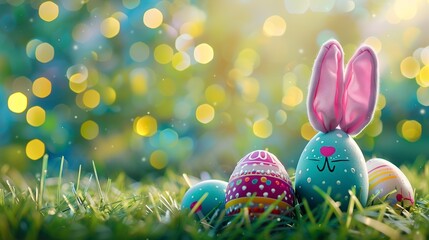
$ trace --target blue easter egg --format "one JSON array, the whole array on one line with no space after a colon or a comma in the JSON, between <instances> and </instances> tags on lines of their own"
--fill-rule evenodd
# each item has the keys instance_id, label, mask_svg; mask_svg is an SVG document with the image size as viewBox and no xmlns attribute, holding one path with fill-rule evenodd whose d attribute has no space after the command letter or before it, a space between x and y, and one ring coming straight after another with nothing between
<instances>
[{"instance_id":1,"label":"blue easter egg","mask_svg":"<svg viewBox=\"0 0 429 240\"><path fill-rule=\"evenodd\" d=\"M330 187L330 197L334 200L340 203L340 210L346 211L350 196L348 191L352 189L356 189L356 195L362 204L366 205L368 193L368 178L367 169L364 157L360 149L354 140L348 134L338 129L327 133L320 132L313 137L307 145L301 155L296 169L295 184L296 195L299 201L305 198L308 202L310 207L313 209L325 201L322 197L314 188L315 186L327 193Z\"/></svg>"},{"instance_id":2,"label":"blue easter egg","mask_svg":"<svg viewBox=\"0 0 429 240\"><path fill-rule=\"evenodd\" d=\"M187 190L182 200L181 206L181 210L187 210L191 211L192 209L203 196L207 194L206 198L202 201L201 205L197 208L195 213L205 216L217 209L222 210L225 208L225 194L228 183L224 181L218 180L207 180L198 183Z\"/></svg>"}]
</instances>

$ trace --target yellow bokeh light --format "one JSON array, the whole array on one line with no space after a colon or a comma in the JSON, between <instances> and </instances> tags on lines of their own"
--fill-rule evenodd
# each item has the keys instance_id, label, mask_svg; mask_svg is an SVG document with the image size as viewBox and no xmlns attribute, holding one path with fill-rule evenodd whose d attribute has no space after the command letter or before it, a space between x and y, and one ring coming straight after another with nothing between
<instances>
[{"instance_id":1,"label":"yellow bokeh light","mask_svg":"<svg viewBox=\"0 0 429 240\"><path fill-rule=\"evenodd\" d=\"M376 105L376 109L378 110L382 110L386 105L386 99L384 95L383 94L379 94L378 97Z\"/></svg>"},{"instance_id":2,"label":"yellow bokeh light","mask_svg":"<svg viewBox=\"0 0 429 240\"><path fill-rule=\"evenodd\" d=\"M116 99L116 92L113 88L109 87L107 87L103 92L102 98L105 104L110 105L114 103Z\"/></svg>"},{"instance_id":3,"label":"yellow bokeh light","mask_svg":"<svg viewBox=\"0 0 429 240\"><path fill-rule=\"evenodd\" d=\"M104 36L107 38L112 38L116 36L120 31L120 23L117 19L113 17L110 17L105 19L101 22L100 29L100 30L103 36Z\"/></svg>"},{"instance_id":4,"label":"yellow bokeh light","mask_svg":"<svg viewBox=\"0 0 429 240\"><path fill-rule=\"evenodd\" d=\"M418 5L416 0L396 0L394 4L394 11L397 16L401 19L405 20L409 20L415 17L418 8L417 5Z\"/></svg>"},{"instance_id":5,"label":"yellow bokeh light","mask_svg":"<svg viewBox=\"0 0 429 240\"><path fill-rule=\"evenodd\" d=\"M32 139L34 140L29 141L26 146L26 156L32 160L37 160L41 158L45 153L45 145L41 140L37 139Z\"/></svg>"},{"instance_id":6,"label":"yellow bokeh light","mask_svg":"<svg viewBox=\"0 0 429 240\"><path fill-rule=\"evenodd\" d=\"M400 68L402 75L407 78L411 78L409 79L416 77L420 70L420 66L418 61L413 57L409 56L411 57L407 57L401 61Z\"/></svg>"},{"instance_id":7,"label":"yellow bokeh light","mask_svg":"<svg viewBox=\"0 0 429 240\"><path fill-rule=\"evenodd\" d=\"M202 43L195 47L194 52L194 57L197 62L202 64L206 64L213 60L214 54L213 49L210 45L206 43Z\"/></svg>"},{"instance_id":8,"label":"yellow bokeh light","mask_svg":"<svg viewBox=\"0 0 429 240\"><path fill-rule=\"evenodd\" d=\"M167 166L168 162L168 156L164 151L160 150L157 150L153 152L152 153L149 160L152 167L159 170L164 168Z\"/></svg>"},{"instance_id":9,"label":"yellow bokeh light","mask_svg":"<svg viewBox=\"0 0 429 240\"><path fill-rule=\"evenodd\" d=\"M87 80L89 72L86 66L82 64L76 64L78 65L74 65L68 68L66 72L66 75L69 80L70 81L76 83L81 83Z\"/></svg>"},{"instance_id":10,"label":"yellow bokeh light","mask_svg":"<svg viewBox=\"0 0 429 240\"><path fill-rule=\"evenodd\" d=\"M154 51L154 57L157 62L161 64L166 64L170 62L172 60L174 53L173 49L168 45L166 44L161 44L157 46Z\"/></svg>"},{"instance_id":11,"label":"yellow bokeh light","mask_svg":"<svg viewBox=\"0 0 429 240\"><path fill-rule=\"evenodd\" d=\"M144 14L143 19L144 24L149 28L153 28L152 29L159 27L162 24L163 20L163 15L161 11L155 8L150 8L152 9L148 9Z\"/></svg>"},{"instance_id":12,"label":"yellow bokeh light","mask_svg":"<svg viewBox=\"0 0 429 240\"><path fill-rule=\"evenodd\" d=\"M417 91L417 98L418 102L424 106L429 106L429 88L423 87L419 87Z\"/></svg>"},{"instance_id":13,"label":"yellow bokeh light","mask_svg":"<svg viewBox=\"0 0 429 240\"><path fill-rule=\"evenodd\" d=\"M132 44L129 51L130 55L131 58L136 62L142 62L148 58L149 56L149 47L143 42L137 42L133 44Z\"/></svg>"},{"instance_id":14,"label":"yellow bokeh light","mask_svg":"<svg viewBox=\"0 0 429 240\"><path fill-rule=\"evenodd\" d=\"M272 134L272 123L267 119L262 119L254 122L253 127L253 131L254 135L260 138L267 138L271 136Z\"/></svg>"},{"instance_id":15,"label":"yellow bokeh light","mask_svg":"<svg viewBox=\"0 0 429 240\"><path fill-rule=\"evenodd\" d=\"M280 36L284 34L286 30L286 23L284 19L280 16L276 15L273 15L266 19L263 25L263 31L266 36Z\"/></svg>"},{"instance_id":16,"label":"yellow bokeh light","mask_svg":"<svg viewBox=\"0 0 429 240\"><path fill-rule=\"evenodd\" d=\"M373 37L368 37L364 42L364 44L366 44L372 47L376 53L379 53L381 51L382 47L382 42L376 37L371 36Z\"/></svg>"},{"instance_id":17,"label":"yellow bokeh light","mask_svg":"<svg viewBox=\"0 0 429 240\"><path fill-rule=\"evenodd\" d=\"M366 134L371 137L375 137L382 133L383 127L383 125L381 120L377 118L374 118L370 123L365 129L364 131L365 133Z\"/></svg>"},{"instance_id":18,"label":"yellow bokeh light","mask_svg":"<svg viewBox=\"0 0 429 240\"><path fill-rule=\"evenodd\" d=\"M217 84L213 84L206 88L205 93L206 100L214 105L224 102L226 96L225 91L223 87Z\"/></svg>"},{"instance_id":19,"label":"yellow bokeh light","mask_svg":"<svg viewBox=\"0 0 429 240\"><path fill-rule=\"evenodd\" d=\"M198 121L202 123L206 124L210 122L214 119L215 114L215 110L214 109L211 105L207 104L202 104L197 107L196 112L195 114Z\"/></svg>"},{"instance_id":20,"label":"yellow bokeh light","mask_svg":"<svg viewBox=\"0 0 429 240\"><path fill-rule=\"evenodd\" d=\"M32 107L28 110L26 115L26 119L29 125L36 127L40 126L45 122L46 114L44 109L38 106L33 106L35 107Z\"/></svg>"},{"instance_id":21,"label":"yellow bokeh light","mask_svg":"<svg viewBox=\"0 0 429 240\"><path fill-rule=\"evenodd\" d=\"M418 122L414 120L407 120L402 123L401 131L402 135L402 137L405 139L410 142L415 142L419 140L421 136L422 128L421 124Z\"/></svg>"},{"instance_id":22,"label":"yellow bokeh light","mask_svg":"<svg viewBox=\"0 0 429 240\"><path fill-rule=\"evenodd\" d=\"M55 52L53 46L48 43L44 42L46 43L42 43L37 46L35 52L35 56L38 61L42 63L46 63L51 61L53 59Z\"/></svg>"},{"instance_id":23,"label":"yellow bokeh light","mask_svg":"<svg viewBox=\"0 0 429 240\"><path fill-rule=\"evenodd\" d=\"M48 78L42 77L40 77L33 82L32 87L32 91L34 95L40 98L44 98L50 95L52 89L52 85Z\"/></svg>"},{"instance_id":24,"label":"yellow bokeh light","mask_svg":"<svg viewBox=\"0 0 429 240\"><path fill-rule=\"evenodd\" d=\"M308 141L312 139L316 133L317 133L309 122L305 122L301 127L301 135L304 139Z\"/></svg>"},{"instance_id":25,"label":"yellow bokeh light","mask_svg":"<svg viewBox=\"0 0 429 240\"><path fill-rule=\"evenodd\" d=\"M26 46L26 53L29 58L34 58L35 56L35 52L38 45L42 43L43 42L38 39L33 39L29 41Z\"/></svg>"},{"instance_id":26,"label":"yellow bokeh light","mask_svg":"<svg viewBox=\"0 0 429 240\"><path fill-rule=\"evenodd\" d=\"M172 65L175 69L179 71L183 71L184 70L190 66L190 59L189 55L185 52L177 52L177 53L173 55L172 61Z\"/></svg>"},{"instance_id":27,"label":"yellow bokeh light","mask_svg":"<svg viewBox=\"0 0 429 240\"><path fill-rule=\"evenodd\" d=\"M420 56L421 60L424 65L429 65L429 46L426 47L421 51Z\"/></svg>"},{"instance_id":28,"label":"yellow bokeh light","mask_svg":"<svg viewBox=\"0 0 429 240\"><path fill-rule=\"evenodd\" d=\"M130 74L130 84L132 92L137 95L144 95L147 91L147 82L144 70L140 69L134 69Z\"/></svg>"},{"instance_id":29,"label":"yellow bokeh light","mask_svg":"<svg viewBox=\"0 0 429 240\"><path fill-rule=\"evenodd\" d=\"M138 118L135 119L134 129L136 133L142 136L147 137L153 136L157 131L157 120L151 116L149 115L148 115Z\"/></svg>"},{"instance_id":30,"label":"yellow bokeh light","mask_svg":"<svg viewBox=\"0 0 429 240\"><path fill-rule=\"evenodd\" d=\"M82 123L80 131L82 137L88 140L92 140L96 138L98 136L99 132L99 127L97 123L91 120L88 120L83 123Z\"/></svg>"},{"instance_id":31,"label":"yellow bokeh light","mask_svg":"<svg viewBox=\"0 0 429 240\"><path fill-rule=\"evenodd\" d=\"M429 65L425 65L427 66L422 67L419 73L416 77L416 82L422 87L429 87Z\"/></svg>"},{"instance_id":32,"label":"yellow bokeh light","mask_svg":"<svg viewBox=\"0 0 429 240\"><path fill-rule=\"evenodd\" d=\"M259 89L260 91L259 83L256 79L252 78L245 78L243 79L238 79L237 82L239 90L241 94L241 97L247 102L252 102L256 101L259 95Z\"/></svg>"},{"instance_id":33,"label":"yellow bokeh light","mask_svg":"<svg viewBox=\"0 0 429 240\"><path fill-rule=\"evenodd\" d=\"M80 82L78 83L74 81L69 81L69 87L73 92L77 93L81 93L85 91L87 89L88 85L87 81ZM74 76L77 74L73 75Z\"/></svg>"},{"instance_id":34,"label":"yellow bokeh light","mask_svg":"<svg viewBox=\"0 0 429 240\"><path fill-rule=\"evenodd\" d=\"M84 92L82 100L85 107L90 108L94 108L98 106L100 102L100 96L99 92L93 89L91 89Z\"/></svg>"},{"instance_id":35,"label":"yellow bokeh light","mask_svg":"<svg viewBox=\"0 0 429 240\"><path fill-rule=\"evenodd\" d=\"M8 99L8 106L9 110L15 113L20 113L24 112L27 107L28 101L26 96L21 92L18 92L11 94Z\"/></svg>"},{"instance_id":36,"label":"yellow bokeh light","mask_svg":"<svg viewBox=\"0 0 429 240\"><path fill-rule=\"evenodd\" d=\"M290 107L294 107L300 104L303 100L303 93L301 89L295 86L290 86L292 87L289 87L285 90L284 95L282 99L282 103L287 106Z\"/></svg>"},{"instance_id":37,"label":"yellow bokeh light","mask_svg":"<svg viewBox=\"0 0 429 240\"><path fill-rule=\"evenodd\" d=\"M197 37L203 34L204 30L204 22L202 21L191 21L183 24L180 28L180 33L183 34L188 34L194 37Z\"/></svg>"},{"instance_id":38,"label":"yellow bokeh light","mask_svg":"<svg viewBox=\"0 0 429 240\"><path fill-rule=\"evenodd\" d=\"M43 2L39 7L39 15L41 19L47 22L50 22L54 20L58 17L59 13L59 8L57 4L51 1L45 1L47 2Z\"/></svg>"}]
</instances>

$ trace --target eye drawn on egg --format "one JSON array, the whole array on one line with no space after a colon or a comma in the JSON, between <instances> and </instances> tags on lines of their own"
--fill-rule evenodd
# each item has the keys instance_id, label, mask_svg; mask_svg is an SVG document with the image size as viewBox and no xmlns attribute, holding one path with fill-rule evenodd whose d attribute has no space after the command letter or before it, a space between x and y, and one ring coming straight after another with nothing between
<instances>
[{"instance_id":1,"label":"eye drawn on egg","mask_svg":"<svg viewBox=\"0 0 429 240\"><path fill-rule=\"evenodd\" d=\"M316 165L317 170L320 172L327 170L330 172L334 172L336 167L335 163L341 162L345 162L349 161L348 158L342 159L340 154L333 156L336 151L336 148L332 146L322 146L319 150L322 156L318 158L306 158L311 161L318 162ZM324 163L319 163L322 159Z\"/></svg>"}]
</instances>

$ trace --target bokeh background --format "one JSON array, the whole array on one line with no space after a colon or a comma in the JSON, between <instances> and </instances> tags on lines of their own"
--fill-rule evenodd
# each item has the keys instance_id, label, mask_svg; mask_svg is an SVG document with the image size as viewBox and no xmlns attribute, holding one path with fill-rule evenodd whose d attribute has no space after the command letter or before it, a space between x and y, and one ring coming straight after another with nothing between
<instances>
[{"instance_id":1,"label":"bokeh background","mask_svg":"<svg viewBox=\"0 0 429 240\"><path fill-rule=\"evenodd\" d=\"M159 176L169 169L179 174L184 173L198 176L202 171L227 179L240 158L252 150L269 149L290 169L294 168L306 143L315 133L307 119L306 104L307 87L314 60L322 43L334 37L344 46L346 62L360 44L369 44L379 56L380 91L374 120L356 139L367 159L374 156L386 158L396 164L423 166L429 156L429 34L427 28L429 21L429 0L366 1L362 0L296 0L272 1L240 0L192 1L180 0L162 1L140 0L105 1L100 0L52 1L0 0L0 159L2 168L11 166L25 172L39 171L43 154L49 154L49 166L58 166L62 155L66 160L66 169L76 169L80 165L90 171L93 159L101 172L109 177L123 171L137 179Z\"/></svg>"}]
</instances>

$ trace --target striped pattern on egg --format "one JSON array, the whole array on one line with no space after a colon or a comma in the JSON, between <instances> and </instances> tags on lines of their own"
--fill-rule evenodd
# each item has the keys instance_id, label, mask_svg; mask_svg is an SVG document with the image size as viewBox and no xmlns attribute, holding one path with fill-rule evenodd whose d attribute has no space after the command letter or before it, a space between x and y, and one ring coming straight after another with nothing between
<instances>
[{"instance_id":1,"label":"striped pattern on egg","mask_svg":"<svg viewBox=\"0 0 429 240\"><path fill-rule=\"evenodd\" d=\"M272 212L272 214L284 214L287 209L293 206L295 196L289 176L281 162L270 152L262 150L257 150L248 154L239 161L229 180L226 190L226 202L225 206L227 215L231 215L239 213L243 207L248 206L250 214L252 215L264 212L270 205L274 203L281 197L281 200Z\"/></svg>"},{"instance_id":2,"label":"striped pattern on egg","mask_svg":"<svg viewBox=\"0 0 429 240\"><path fill-rule=\"evenodd\" d=\"M367 163L369 182L369 197L376 195L376 199L382 199L385 197L388 203L393 206L399 205L406 208L414 205L414 195L412 186L407 178L400 169L393 164L386 160L378 158L374 158L366 162ZM392 191L396 191L388 196Z\"/></svg>"}]
</instances>

